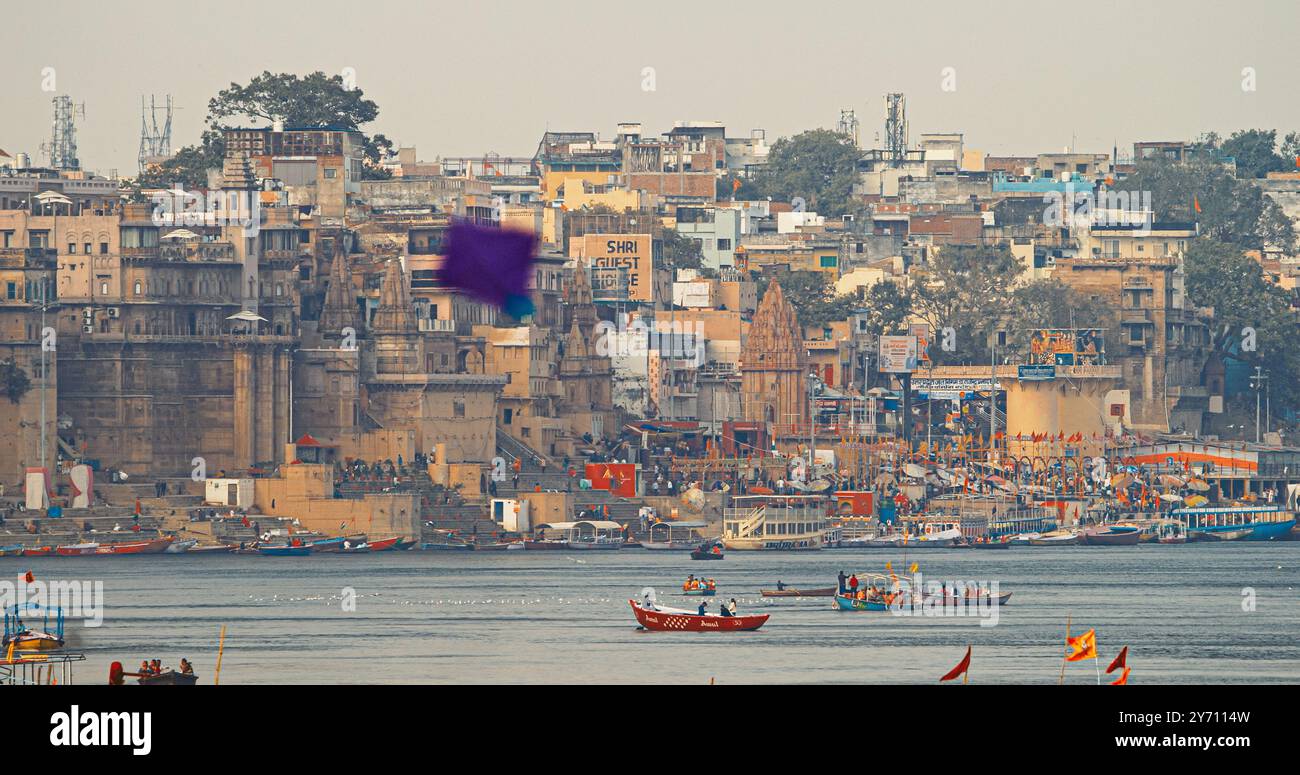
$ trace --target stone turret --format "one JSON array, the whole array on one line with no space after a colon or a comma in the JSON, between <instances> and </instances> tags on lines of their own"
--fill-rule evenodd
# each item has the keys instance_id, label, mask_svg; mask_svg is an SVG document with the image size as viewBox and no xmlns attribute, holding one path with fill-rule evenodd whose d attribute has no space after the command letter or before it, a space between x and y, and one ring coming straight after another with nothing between
<instances>
[{"instance_id":1,"label":"stone turret","mask_svg":"<svg viewBox=\"0 0 1300 775\"><path fill-rule=\"evenodd\" d=\"M796 311L785 298L780 283L773 281L764 295L754 317L741 358L742 392L744 396L744 420L763 421L784 426L808 422L808 400L806 382L808 363Z\"/></svg>"},{"instance_id":2,"label":"stone turret","mask_svg":"<svg viewBox=\"0 0 1300 775\"><path fill-rule=\"evenodd\" d=\"M328 285L318 328L321 335L332 338L341 336L344 328L352 328L354 332L360 332L362 322L355 298L347 256L343 254L336 247L332 258Z\"/></svg>"}]
</instances>

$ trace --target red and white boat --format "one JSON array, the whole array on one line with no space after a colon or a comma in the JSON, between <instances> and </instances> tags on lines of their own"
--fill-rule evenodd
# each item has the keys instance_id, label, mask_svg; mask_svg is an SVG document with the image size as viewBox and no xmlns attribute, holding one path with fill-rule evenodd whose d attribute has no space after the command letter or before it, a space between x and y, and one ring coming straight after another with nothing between
<instances>
[{"instance_id":1,"label":"red and white boat","mask_svg":"<svg viewBox=\"0 0 1300 775\"><path fill-rule=\"evenodd\" d=\"M635 601L628 599L641 628L653 631L689 631L696 632L719 631L746 631L759 629L769 618L768 614L725 617L711 614L701 616L694 612L678 609L655 606L653 610L645 609Z\"/></svg>"},{"instance_id":2,"label":"red and white boat","mask_svg":"<svg viewBox=\"0 0 1300 775\"><path fill-rule=\"evenodd\" d=\"M96 556L107 555L150 554L164 553L174 540L171 536L156 539L136 542L127 542L102 544L93 552Z\"/></svg>"},{"instance_id":3,"label":"red and white boat","mask_svg":"<svg viewBox=\"0 0 1300 775\"><path fill-rule=\"evenodd\" d=\"M32 547L24 548L21 553L21 556L27 557L40 556L49 556L55 554L55 549L51 546L41 546L39 547Z\"/></svg>"},{"instance_id":4,"label":"red and white boat","mask_svg":"<svg viewBox=\"0 0 1300 775\"><path fill-rule=\"evenodd\" d=\"M369 541L367 545L371 552L388 551L397 549L400 537L393 537Z\"/></svg>"}]
</instances>

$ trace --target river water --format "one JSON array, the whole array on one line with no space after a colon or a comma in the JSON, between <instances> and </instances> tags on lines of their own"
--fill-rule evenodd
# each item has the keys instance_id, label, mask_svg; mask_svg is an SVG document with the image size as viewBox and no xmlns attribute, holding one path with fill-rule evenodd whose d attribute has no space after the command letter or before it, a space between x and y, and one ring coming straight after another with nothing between
<instances>
[{"instance_id":1,"label":"river water","mask_svg":"<svg viewBox=\"0 0 1300 775\"><path fill-rule=\"evenodd\" d=\"M692 562L685 553L626 550L610 552L408 552L290 557L168 555L107 558L0 558L0 578L15 580L30 568L39 580L103 581L104 623L92 629L73 619L67 623L68 649L88 656L74 671L75 684L101 683L114 659L131 669L147 658L193 661L203 683L211 683L221 627L227 625L221 684L296 683L859 683L934 682L973 646L972 683L1057 683L1068 616L1074 633L1096 628L1102 667L1124 645L1130 646L1131 683L1300 683L1300 542L1120 547L1014 547L1005 551L831 550L807 553L729 553L722 562ZM888 560L899 570L917 561L926 581L994 581L1013 598L998 613L997 626L980 626L979 616L943 618L835 611L830 598L762 599L757 592L780 581L799 586L833 586L838 571L882 573ZM746 633L656 633L639 631L626 601L647 586L656 588L660 605L694 608L700 600L676 594L688 572L715 577L719 601L736 597L741 613L764 611L772 616L761 630ZM1092 662L1068 664L1066 683L1097 683Z\"/></svg>"}]
</instances>

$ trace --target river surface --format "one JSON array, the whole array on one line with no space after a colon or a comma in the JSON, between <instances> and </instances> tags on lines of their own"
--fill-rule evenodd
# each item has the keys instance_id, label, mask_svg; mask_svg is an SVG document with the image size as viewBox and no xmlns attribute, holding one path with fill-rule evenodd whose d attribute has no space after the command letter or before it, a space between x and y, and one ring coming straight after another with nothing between
<instances>
[{"instance_id":1,"label":"river surface","mask_svg":"<svg viewBox=\"0 0 1300 775\"><path fill-rule=\"evenodd\" d=\"M973 646L972 683L1056 683L1060 678L1067 616L1074 633L1096 628L1102 668L1123 645L1130 646L1131 683L1300 683L1300 542L1120 547L1014 547L1005 551L830 550L806 553L730 552L722 562L693 562L685 552L617 551L406 552L290 557L168 555L106 558L0 558L0 577L14 582L30 568L38 580L103 581L104 621L97 629L71 619L67 625L68 649L88 657L74 669L74 683L101 683L114 659L131 669L149 657L174 666L184 656L194 663L203 683L212 683L221 625L227 628L220 683L339 683L933 683ZM799 586L833 586L838 571L882 573L890 560L896 570L917 562L926 581L994 581L1013 598L998 611L997 626L981 626L977 616L943 618L835 611L830 598L762 599L758 591L782 581ZM660 605L694 608L700 600L677 594L689 572L715 577L720 601L736 597L741 613L770 612L770 621L759 631L742 633L652 633L638 630L627 601L648 586L656 588ZM1097 683L1093 662L1068 664L1065 683Z\"/></svg>"}]
</instances>

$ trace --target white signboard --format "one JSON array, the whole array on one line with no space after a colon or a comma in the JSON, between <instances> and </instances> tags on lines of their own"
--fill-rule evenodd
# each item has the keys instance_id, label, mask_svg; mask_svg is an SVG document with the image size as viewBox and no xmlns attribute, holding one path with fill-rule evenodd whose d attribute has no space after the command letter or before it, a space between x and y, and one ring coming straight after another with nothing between
<instances>
[{"instance_id":1,"label":"white signboard","mask_svg":"<svg viewBox=\"0 0 1300 775\"><path fill-rule=\"evenodd\" d=\"M887 373L911 373L917 369L918 357L918 342L916 336L880 336L879 341L879 371Z\"/></svg>"}]
</instances>

